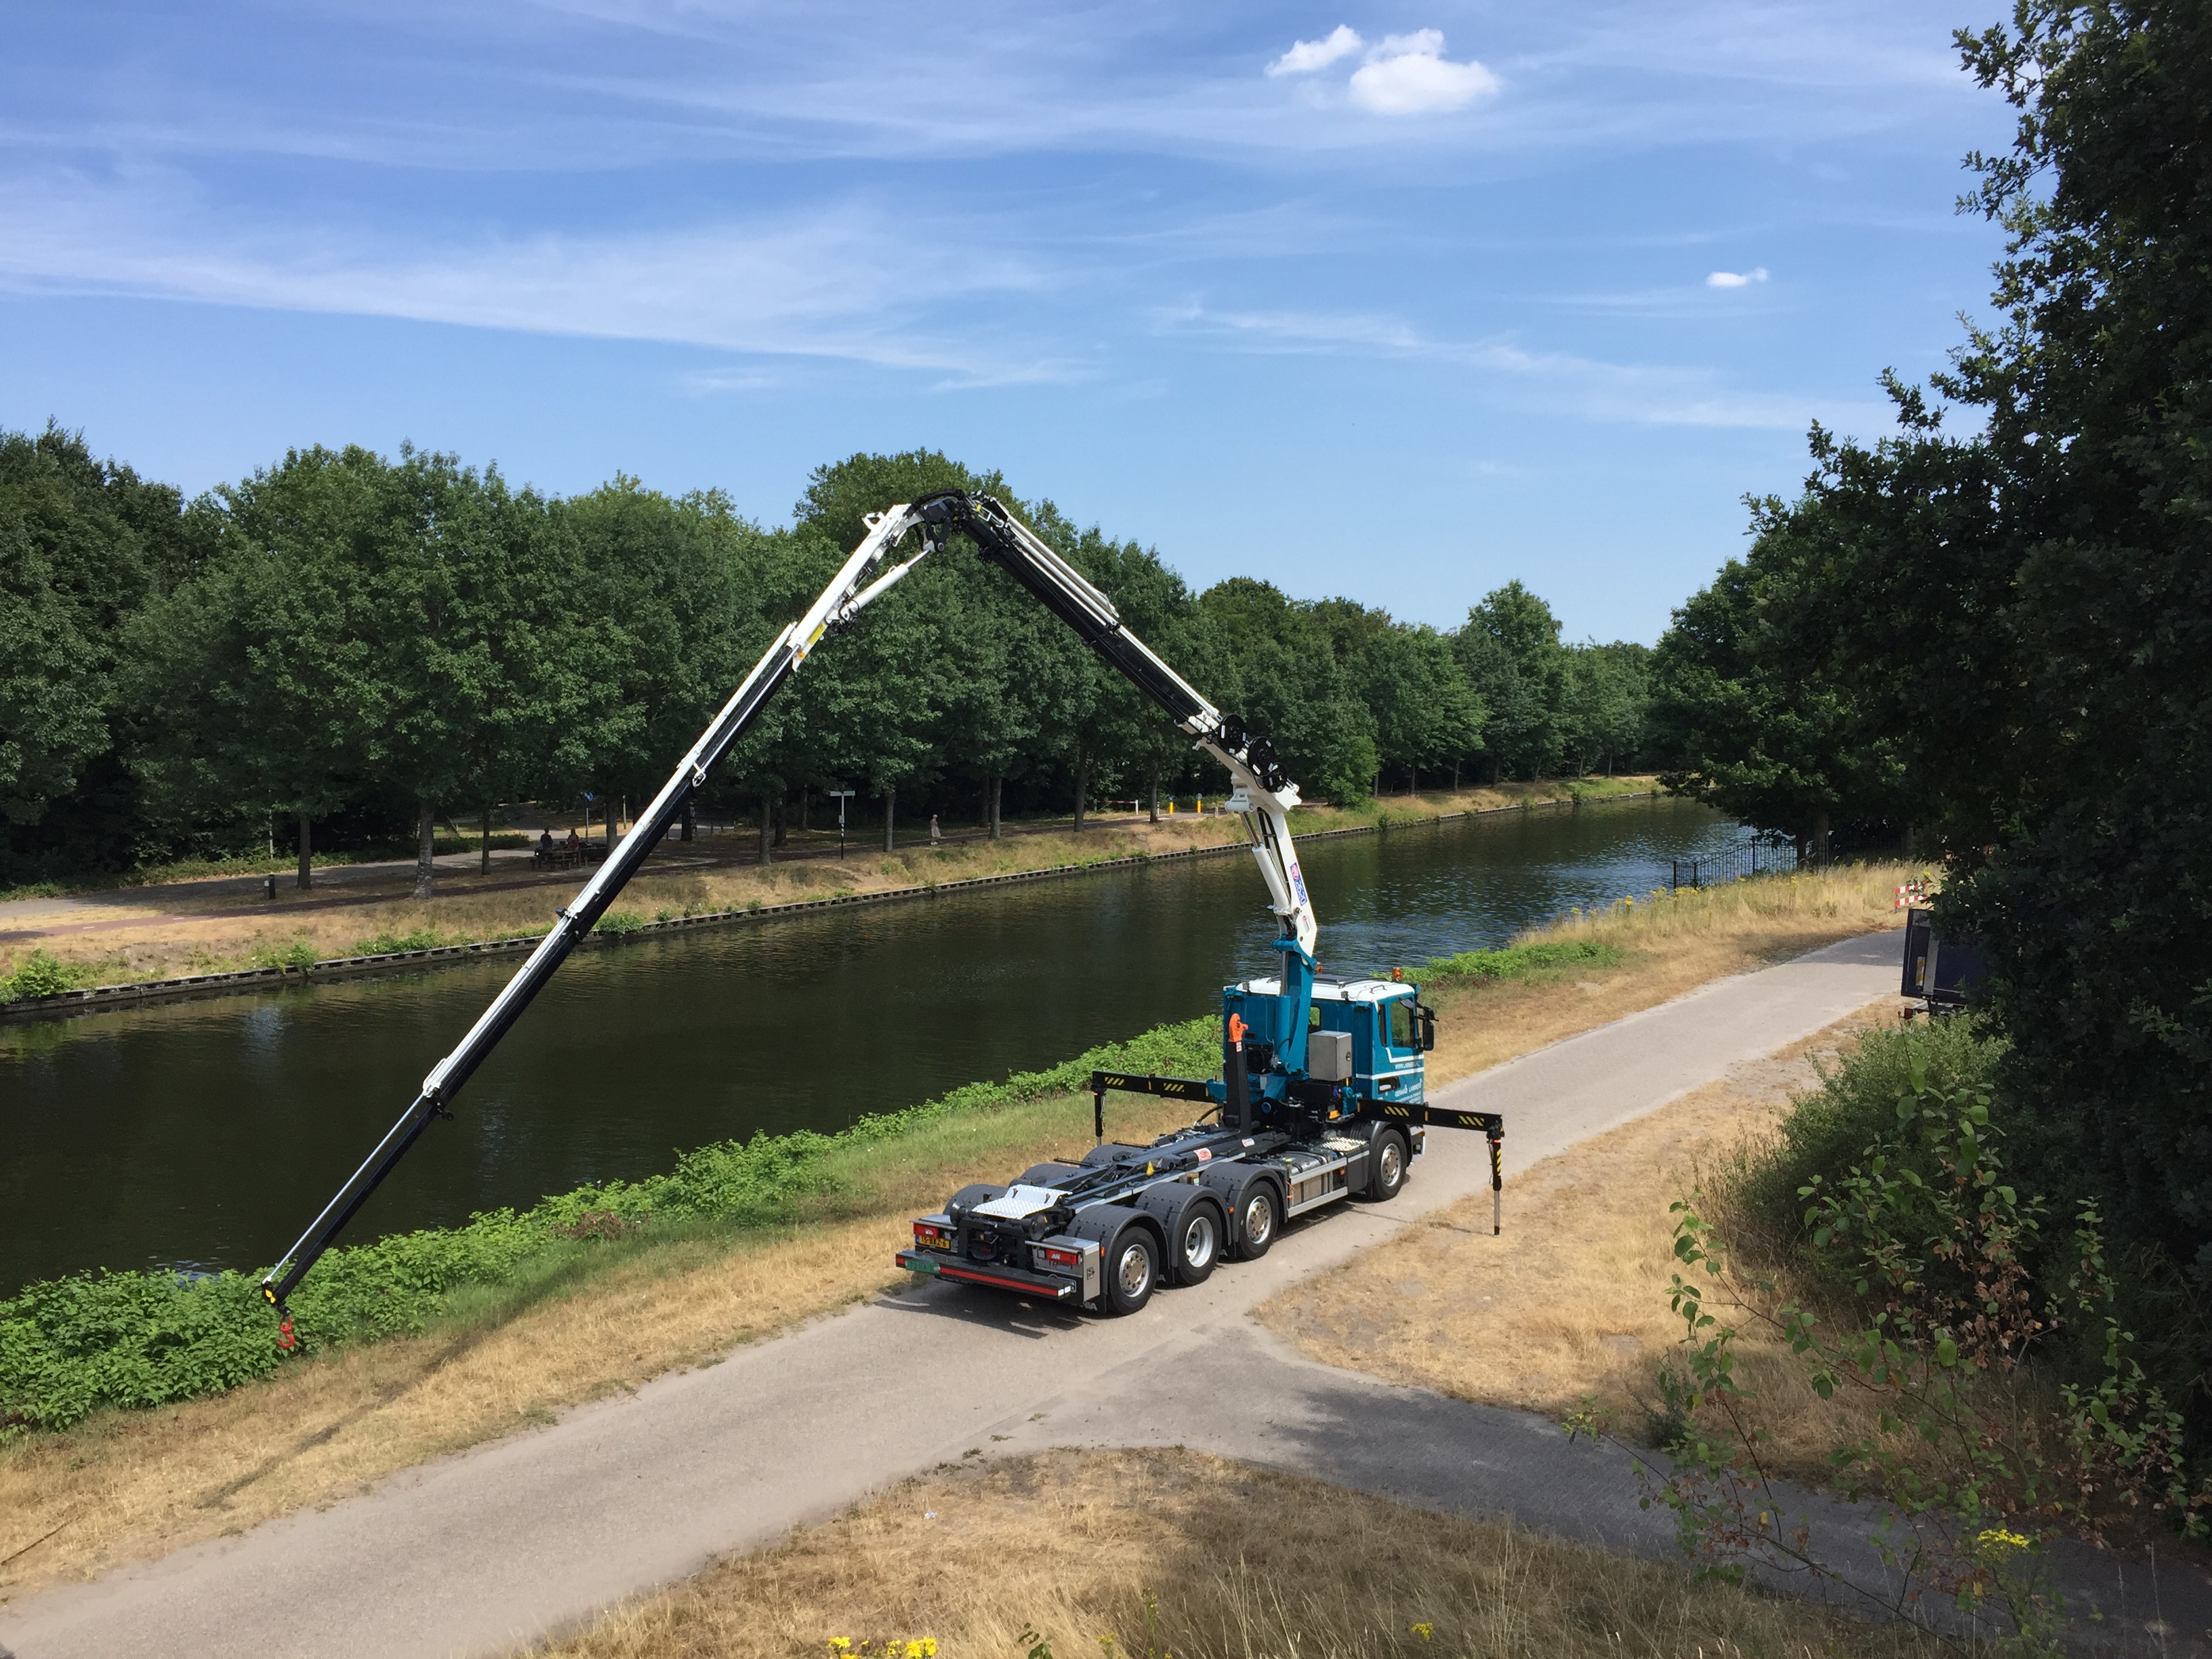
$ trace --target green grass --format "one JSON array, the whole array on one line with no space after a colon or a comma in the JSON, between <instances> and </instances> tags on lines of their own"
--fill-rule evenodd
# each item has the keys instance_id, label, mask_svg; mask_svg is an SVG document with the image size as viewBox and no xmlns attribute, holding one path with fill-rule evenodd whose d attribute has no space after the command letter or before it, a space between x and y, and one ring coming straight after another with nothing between
<instances>
[{"instance_id":1,"label":"green grass","mask_svg":"<svg viewBox=\"0 0 2212 1659\"><path fill-rule=\"evenodd\" d=\"M1604 969L1620 965L1625 954L1618 946L1587 939L1535 943L1470 951L1428 962L1419 972L1423 978L1518 979L1547 971L1577 968Z\"/></svg>"},{"instance_id":2,"label":"green grass","mask_svg":"<svg viewBox=\"0 0 2212 1659\"><path fill-rule=\"evenodd\" d=\"M583 1186L523 1210L480 1212L461 1227L422 1230L330 1251L292 1297L297 1358L340 1346L419 1332L442 1318L489 1318L622 1257L624 1243L653 1244L771 1231L862 1212L887 1180L1045 1132L1070 1120L1066 1103L1098 1068L1211 1074L1218 1068L1218 1022L1210 1018L1164 1027L999 1083L974 1083L905 1110L870 1116L835 1134L805 1132L716 1143L683 1155L667 1173ZM28 1432L66 1427L97 1410L141 1408L219 1393L272 1372L283 1363L254 1273L228 1272L200 1278L138 1270L88 1272L32 1285L0 1302L0 1443Z\"/></svg>"}]
</instances>

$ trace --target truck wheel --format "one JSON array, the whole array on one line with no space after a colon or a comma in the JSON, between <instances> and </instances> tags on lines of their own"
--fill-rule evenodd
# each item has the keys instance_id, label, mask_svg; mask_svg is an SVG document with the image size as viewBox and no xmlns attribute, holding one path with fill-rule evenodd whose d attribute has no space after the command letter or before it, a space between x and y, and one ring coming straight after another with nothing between
<instances>
[{"instance_id":1,"label":"truck wheel","mask_svg":"<svg viewBox=\"0 0 2212 1659\"><path fill-rule=\"evenodd\" d=\"M1239 1260L1250 1261L1263 1257L1273 1242L1281 1223L1280 1204L1273 1184L1266 1179L1255 1179L1246 1185L1238 1199L1236 1254Z\"/></svg>"},{"instance_id":2,"label":"truck wheel","mask_svg":"<svg viewBox=\"0 0 2212 1659\"><path fill-rule=\"evenodd\" d=\"M1226 1231L1224 1216L1211 1201L1198 1200L1185 1206L1171 1234L1172 1265L1177 1284L1191 1286L1206 1281L1220 1259Z\"/></svg>"},{"instance_id":3,"label":"truck wheel","mask_svg":"<svg viewBox=\"0 0 2212 1659\"><path fill-rule=\"evenodd\" d=\"M1370 1151L1371 1163L1364 1197L1370 1202L1385 1202L1395 1197L1403 1188L1408 1173L1408 1153L1405 1138L1395 1129L1383 1129L1375 1136Z\"/></svg>"},{"instance_id":4,"label":"truck wheel","mask_svg":"<svg viewBox=\"0 0 2212 1659\"><path fill-rule=\"evenodd\" d=\"M1159 1272L1158 1249L1148 1227L1132 1224L1116 1236L1104 1262L1103 1302L1105 1311L1113 1316L1134 1313L1146 1305L1158 1285Z\"/></svg>"}]
</instances>

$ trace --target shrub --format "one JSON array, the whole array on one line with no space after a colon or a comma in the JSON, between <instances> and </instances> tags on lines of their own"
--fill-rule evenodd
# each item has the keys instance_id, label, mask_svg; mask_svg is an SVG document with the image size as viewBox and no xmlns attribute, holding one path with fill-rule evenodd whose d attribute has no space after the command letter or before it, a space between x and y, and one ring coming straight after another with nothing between
<instances>
[{"instance_id":1,"label":"shrub","mask_svg":"<svg viewBox=\"0 0 2212 1659\"><path fill-rule=\"evenodd\" d=\"M0 1001L54 995L76 988L77 973L42 948L34 950L10 976L0 979Z\"/></svg>"},{"instance_id":2,"label":"shrub","mask_svg":"<svg viewBox=\"0 0 2212 1659\"><path fill-rule=\"evenodd\" d=\"M440 1313L448 1292L464 1285L506 1284L536 1251L627 1237L658 1221L700 1220L734 1227L787 1224L805 1218L808 1201L839 1191L843 1181L831 1155L890 1140L939 1118L1081 1091L1096 1068L1212 1074L1219 1060L1219 1022L1211 1018L1164 1027L1089 1051L1052 1068L963 1086L925 1104L866 1118L834 1135L806 1132L715 1143L681 1156L673 1170L635 1182L611 1181L543 1200L526 1212L503 1209L475 1215L464 1227L422 1230L329 1251L290 1299L298 1357L355 1341L419 1332ZM196 1277L154 1271L96 1272L31 1285L0 1303L0 1443L32 1430L64 1428L101 1407L138 1408L215 1394L273 1372L283 1361L254 1275L233 1272Z\"/></svg>"},{"instance_id":3,"label":"shrub","mask_svg":"<svg viewBox=\"0 0 2212 1659\"><path fill-rule=\"evenodd\" d=\"M646 924L642 914L631 910L611 910L603 915L592 931L619 938L633 934L643 928Z\"/></svg>"},{"instance_id":4,"label":"shrub","mask_svg":"<svg viewBox=\"0 0 2212 1659\"><path fill-rule=\"evenodd\" d=\"M397 953L432 949L451 942L434 929L423 928L403 934L386 933L355 941L350 954L360 956Z\"/></svg>"},{"instance_id":5,"label":"shrub","mask_svg":"<svg viewBox=\"0 0 2212 1659\"><path fill-rule=\"evenodd\" d=\"M1430 961L1419 972L1426 978L1467 977L1500 980L1522 977L1540 970L1574 966L1609 967L1619 964L1624 953L1616 946L1589 939L1571 939L1473 951Z\"/></svg>"},{"instance_id":6,"label":"shrub","mask_svg":"<svg viewBox=\"0 0 2212 1659\"><path fill-rule=\"evenodd\" d=\"M1745 1167L1731 1198L1760 1224L1790 1239L1803 1230L1802 1190L1818 1181L1832 1188L1880 1142L1893 1158L1912 1158L1911 1149L1896 1147L1899 1101L1915 1093L1916 1078L1940 1091L1986 1089L2005 1045L1969 1017L1955 1016L1869 1032L1829 1070L1824 1068L1820 1087L1796 1097L1771 1151ZM1932 1172L1916 1164L1914 1170L1924 1179Z\"/></svg>"}]
</instances>

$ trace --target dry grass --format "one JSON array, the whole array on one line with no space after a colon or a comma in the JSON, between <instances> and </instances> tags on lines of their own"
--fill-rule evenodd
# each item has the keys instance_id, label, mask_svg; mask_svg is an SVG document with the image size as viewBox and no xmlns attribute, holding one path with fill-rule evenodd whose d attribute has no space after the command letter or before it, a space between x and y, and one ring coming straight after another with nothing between
<instances>
[{"instance_id":1,"label":"dry grass","mask_svg":"<svg viewBox=\"0 0 2212 1659\"><path fill-rule=\"evenodd\" d=\"M11 1595L344 1496L387 1473L468 1446L869 1296L899 1276L888 1262L910 1216L969 1179L994 1178L1089 1138L1087 1095L944 1121L872 1151L838 1218L777 1238L708 1237L580 1248L552 1279L459 1308L451 1325L419 1339L343 1350L223 1397L143 1413L110 1413L0 1451L0 1595ZM1717 890L1684 897L1662 927L1639 911L1586 923L1632 947L1621 966L1522 981L1437 984L1440 1042L1430 1074L1440 1083L1664 1000L1706 979L1887 922L1869 897L1889 879L1875 872L1801 883L1749 899ZM1173 1103L1117 1097L1112 1130L1131 1139L1169 1127Z\"/></svg>"},{"instance_id":2,"label":"dry grass","mask_svg":"<svg viewBox=\"0 0 2212 1659\"><path fill-rule=\"evenodd\" d=\"M544 930L583 878L546 877L522 888L484 889L527 878L526 866L505 866L487 878L441 869L437 897L413 902L410 878L332 883L301 895L282 878L273 907L228 893L194 893L191 884L95 894L88 908L25 921L0 949L0 976L35 948L44 948L90 983L113 983L265 965L301 945L318 959L351 954L364 938L431 933L453 943ZM1100 815L1079 837L1066 828L1016 829L1004 840L956 839L939 848L905 842L894 855L855 840L838 860L834 833L798 834L769 866L751 864L758 842L749 831L662 846L625 893L619 907L649 917L762 906L838 893L879 890L1236 842L1243 836L1239 820L1219 813L1171 815L1155 826L1137 815ZM1352 812L1318 807L1297 815L1301 833L1592 794L1648 790L1650 779L1626 778L1594 784L1544 783L1386 799ZM197 919L200 912L258 905L254 916ZM73 933L66 930L89 921L122 925Z\"/></svg>"},{"instance_id":3,"label":"dry grass","mask_svg":"<svg viewBox=\"0 0 2212 1659\"><path fill-rule=\"evenodd\" d=\"M1923 1650L1909 1632L1862 1625L1828 1610L1693 1580L1683 1568L1625 1559L1503 1525L1416 1510L1310 1480L1180 1450L1049 1454L941 1472L908 1483L768 1549L722 1561L691 1580L624 1607L537 1654L567 1659L823 1659L829 1641L934 1638L944 1659L1021 1659L1042 1636L1059 1656L1202 1659L1566 1659L1710 1656L1903 1656Z\"/></svg>"},{"instance_id":4,"label":"dry grass","mask_svg":"<svg viewBox=\"0 0 2212 1659\"><path fill-rule=\"evenodd\" d=\"M1672 1203L1693 1189L1725 1188L1725 1170L1756 1150L1798 1094L1817 1085L1814 1065L1875 1024L1896 1019L1896 1003L1888 999L1643 1118L1546 1160L1508 1182L1507 1206L1515 1220L1500 1238L1489 1236L1487 1194L1430 1215L1340 1268L1282 1293L1259 1310L1262 1321L1318 1358L1472 1401L1562 1415L1593 1395L1626 1435L1651 1439L1659 1429L1655 1370L1683 1333L1667 1301L1674 1271ZM1819 1480L1828 1474L1824 1459L1858 1402L1820 1402L1782 1344L1748 1334L1740 1347L1741 1379L1753 1397L1751 1419L1773 1435L1772 1452L1782 1471Z\"/></svg>"}]
</instances>

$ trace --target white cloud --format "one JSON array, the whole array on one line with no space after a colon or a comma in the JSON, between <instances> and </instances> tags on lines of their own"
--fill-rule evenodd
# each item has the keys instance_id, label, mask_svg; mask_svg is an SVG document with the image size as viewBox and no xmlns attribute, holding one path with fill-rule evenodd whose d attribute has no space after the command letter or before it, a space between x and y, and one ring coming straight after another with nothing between
<instances>
[{"instance_id":1,"label":"white cloud","mask_svg":"<svg viewBox=\"0 0 2212 1659\"><path fill-rule=\"evenodd\" d=\"M1705 279L1705 286L1715 289L1740 289L1753 283L1763 283L1768 280L1769 271L1764 267L1757 267L1747 272L1741 273L1723 270L1712 271Z\"/></svg>"},{"instance_id":2,"label":"white cloud","mask_svg":"<svg viewBox=\"0 0 2212 1659\"><path fill-rule=\"evenodd\" d=\"M1330 34L1317 41L1297 40L1282 57L1267 64L1266 73L1271 76L1310 73L1360 50L1364 44L1361 37L1347 26L1340 24Z\"/></svg>"},{"instance_id":3,"label":"white cloud","mask_svg":"<svg viewBox=\"0 0 2212 1659\"><path fill-rule=\"evenodd\" d=\"M1440 30L1425 29L1409 35L1389 35L1369 54L1368 61L1352 75L1349 89L1352 102L1372 112L1388 115L1438 113L1460 110L1500 88L1498 76L1480 62L1455 63L1443 58L1444 39Z\"/></svg>"}]
</instances>

